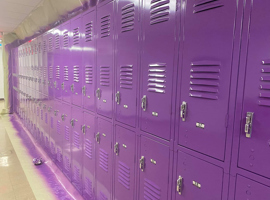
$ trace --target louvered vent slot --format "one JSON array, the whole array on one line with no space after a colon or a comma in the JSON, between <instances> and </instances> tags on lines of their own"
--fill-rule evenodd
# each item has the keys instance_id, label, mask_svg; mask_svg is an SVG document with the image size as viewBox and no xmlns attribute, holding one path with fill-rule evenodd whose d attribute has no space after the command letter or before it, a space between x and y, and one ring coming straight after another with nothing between
<instances>
[{"instance_id":1,"label":"louvered vent slot","mask_svg":"<svg viewBox=\"0 0 270 200\"><path fill-rule=\"evenodd\" d=\"M53 66L49 66L49 78L52 79L53 77Z\"/></svg>"},{"instance_id":2,"label":"louvered vent slot","mask_svg":"<svg viewBox=\"0 0 270 200\"><path fill-rule=\"evenodd\" d=\"M57 160L58 162L62 162L62 153L60 148L58 146L57 151Z\"/></svg>"},{"instance_id":3,"label":"louvered vent slot","mask_svg":"<svg viewBox=\"0 0 270 200\"><path fill-rule=\"evenodd\" d=\"M64 31L63 34L63 47L68 47L69 46L69 42L68 31Z\"/></svg>"},{"instance_id":4,"label":"louvered vent slot","mask_svg":"<svg viewBox=\"0 0 270 200\"><path fill-rule=\"evenodd\" d=\"M133 66L131 65L124 65L126 66L121 66L120 69L120 87L126 89L132 89L133 85Z\"/></svg>"},{"instance_id":5,"label":"louvered vent slot","mask_svg":"<svg viewBox=\"0 0 270 200\"><path fill-rule=\"evenodd\" d=\"M64 162L65 160L64 165L65 169L68 173L70 170L70 159L66 156L65 155L65 159Z\"/></svg>"},{"instance_id":6,"label":"louvered vent slot","mask_svg":"<svg viewBox=\"0 0 270 200\"><path fill-rule=\"evenodd\" d=\"M89 42L92 41L93 37L93 22L92 21L86 24L85 25L85 42Z\"/></svg>"},{"instance_id":7,"label":"louvered vent slot","mask_svg":"<svg viewBox=\"0 0 270 200\"><path fill-rule=\"evenodd\" d=\"M70 134L69 127L67 126L65 126L65 137L66 141L69 141L70 139Z\"/></svg>"},{"instance_id":8,"label":"louvered vent slot","mask_svg":"<svg viewBox=\"0 0 270 200\"><path fill-rule=\"evenodd\" d=\"M161 188L159 187L151 181L145 178L144 181L144 195L145 199L158 200L162 199L161 198Z\"/></svg>"},{"instance_id":9,"label":"louvered vent slot","mask_svg":"<svg viewBox=\"0 0 270 200\"><path fill-rule=\"evenodd\" d=\"M191 97L207 99L213 100L217 100L218 98L218 93L220 74L220 62L212 61L200 61L196 62L192 62L191 64L190 85L189 91L190 90L189 96Z\"/></svg>"},{"instance_id":10,"label":"louvered vent slot","mask_svg":"<svg viewBox=\"0 0 270 200\"><path fill-rule=\"evenodd\" d=\"M134 29L135 13L135 7L134 3L131 3L127 5L123 7L122 6L122 11L121 15L122 13L121 24L121 30L122 34L124 32L132 31Z\"/></svg>"},{"instance_id":11,"label":"louvered vent slot","mask_svg":"<svg viewBox=\"0 0 270 200\"><path fill-rule=\"evenodd\" d=\"M198 1L194 4L193 8L194 7L193 13L198 13L214 9L219 8L223 6L224 6L224 4L222 0L196 0Z\"/></svg>"},{"instance_id":12,"label":"louvered vent slot","mask_svg":"<svg viewBox=\"0 0 270 200\"><path fill-rule=\"evenodd\" d=\"M92 159L92 142L90 140L86 139L85 142L85 155L90 159Z\"/></svg>"},{"instance_id":13,"label":"louvered vent slot","mask_svg":"<svg viewBox=\"0 0 270 200\"><path fill-rule=\"evenodd\" d=\"M45 80L47 76L47 72L45 67L44 66L43 73L43 77Z\"/></svg>"},{"instance_id":14,"label":"louvered vent slot","mask_svg":"<svg viewBox=\"0 0 270 200\"><path fill-rule=\"evenodd\" d=\"M73 134L73 145L77 148L79 149L80 147L80 136L78 132L74 131Z\"/></svg>"},{"instance_id":15,"label":"louvered vent slot","mask_svg":"<svg viewBox=\"0 0 270 200\"><path fill-rule=\"evenodd\" d=\"M55 154L55 146L53 142L52 141L50 146L51 148L51 153L54 154Z\"/></svg>"},{"instance_id":16,"label":"louvered vent slot","mask_svg":"<svg viewBox=\"0 0 270 200\"><path fill-rule=\"evenodd\" d=\"M79 29L80 28L75 28L73 31L73 45L78 45L79 43L80 36Z\"/></svg>"},{"instance_id":17,"label":"louvered vent slot","mask_svg":"<svg viewBox=\"0 0 270 200\"><path fill-rule=\"evenodd\" d=\"M101 18L101 28L100 26L101 32L101 38L104 38L109 36L110 34L110 15L108 15Z\"/></svg>"},{"instance_id":18,"label":"louvered vent slot","mask_svg":"<svg viewBox=\"0 0 270 200\"><path fill-rule=\"evenodd\" d=\"M165 93L166 85L165 87L166 79L166 64L158 63L160 64L151 64L149 65L148 76L148 87L147 91L151 92L160 93Z\"/></svg>"},{"instance_id":19,"label":"louvered vent slot","mask_svg":"<svg viewBox=\"0 0 270 200\"><path fill-rule=\"evenodd\" d=\"M103 86L108 86L106 87L110 86L110 67L108 66L101 66L100 71L100 85Z\"/></svg>"},{"instance_id":20,"label":"louvered vent slot","mask_svg":"<svg viewBox=\"0 0 270 200\"><path fill-rule=\"evenodd\" d=\"M43 41L43 53L45 53L47 48L46 45L46 41Z\"/></svg>"},{"instance_id":21,"label":"louvered vent slot","mask_svg":"<svg viewBox=\"0 0 270 200\"><path fill-rule=\"evenodd\" d=\"M64 81L68 81L69 79L69 77L68 66L64 66Z\"/></svg>"},{"instance_id":22,"label":"louvered vent slot","mask_svg":"<svg viewBox=\"0 0 270 200\"><path fill-rule=\"evenodd\" d=\"M269 64L270 66L270 60L264 60L266 61L262 61L262 64L267 66L264 66L261 71L261 75L260 82L261 80L260 89L261 90L259 94L259 105L264 106L270 106L270 69Z\"/></svg>"},{"instance_id":23,"label":"louvered vent slot","mask_svg":"<svg viewBox=\"0 0 270 200\"><path fill-rule=\"evenodd\" d=\"M85 84L92 84L93 82L93 67L91 66L85 66Z\"/></svg>"},{"instance_id":24,"label":"louvered vent slot","mask_svg":"<svg viewBox=\"0 0 270 200\"><path fill-rule=\"evenodd\" d=\"M90 196L91 199L92 196L92 189L93 185L92 187L92 181L87 177L85 177L85 189L86 193Z\"/></svg>"},{"instance_id":25,"label":"louvered vent slot","mask_svg":"<svg viewBox=\"0 0 270 200\"><path fill-rule=\"evenodd\" d=\"M130 188L130 168L124 163L120 161L118 163L118 170L119 168L118 175L118 182L124 186L125 188L129 190Z\"/></svg>"},{"instance_id":26,"label":"louvered vent slot","mask_svg":"<svg viewBox=\"0 0 270 200\"><path fill-rule=\"evenodd\" d=\"M48 41L49 47L49 51L52 51L53 49L53 40L52 42L53 38L51 36Z\"/></svg>"},{"instance_id":27,"label":"louvered vent slot","mask_svg":"<svg viewBox=\"0 0 270 200\"><path fill-rule=\"evenodd\" d=\"M61 134L60 129L61 131L61 123L58 119L57 124L57 133L60 134Z\"/></svg>"},{"instance_id":28,"label":"louvered vent slot","mask_svg":"<svg viewBox=\"0 0 270 200\"><path fill-rule=\"evenodd\" d=\"M59 81L60 77L60 66L56 66L56 79L58 79Z\"/></svg>"},{"instance_id":29,"label":"louvered vent slot","mask_svg":"<svg viewBox=\"0 0 270 200\"><path fill-rule=\"evenodd\" d=\"M80 168L75 165L74 166L74 179L76 182L80 182Z\"/></svg>"},{"instance_id":30,"label":"louvered vent slot","mask_svg":"<svg viewBox=\"0 0 270 200\"><path fill-rule=\"evenodd\" d=\"M106 172L108 172L108 154L105 150L101 149L100 148L99 157L99 166Z\"/></svg>"},{"instance_id":31,"label":"louvered vent slot","mask_svg":"<svg viewBox=\"0 0 270 200\"><path fill-rule=\"evenodd\" d=\"M73 67L73 81L75 82L79 82L79 65L78 67L77 65Z\"/></svg>"},{"instance_id":32,"label":"louvered vent slot","mask_svg":"<svg viewBox=\"0 0 270 200\"><path fill-rule=\"evenodd\" d=\"M60 36L58 32L55 36L55 49L60 49Z\"/></svg>"},{"instance_id":33,"label":"louvered vent slot","mask_svg":"<svg viewBox=\"0 0 270 200\"><path fill-rule=\"evenodd\" d=\"M169 4L170 4L170 0L151 0L150 15L150 24L152 25L161 23L165 22L169 20L170 9Z\"/></svg>"}]
</instances>

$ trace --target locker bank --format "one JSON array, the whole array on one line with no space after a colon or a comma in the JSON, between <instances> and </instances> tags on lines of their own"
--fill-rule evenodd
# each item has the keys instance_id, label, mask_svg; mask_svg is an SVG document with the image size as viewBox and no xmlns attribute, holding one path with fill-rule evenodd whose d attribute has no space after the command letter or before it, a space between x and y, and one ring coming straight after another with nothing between
<instances>
[{"instance_id":1,"label":"locker bank","mask_svg":"<svg viewBox=\"0 0 270 200\"><path fill-rule=\"evenodd\" d=\"M270 200L270 102L270 2L263 0L60 0L2 0L0 5L6 13L13 12L10 18L0 13L0 25L3 60L4 101L0 101L1 112L0 123L0 200L14 199L113 200ZM5 24L1 22L1 16L11 24L11 19L20 18L20 23L5 31ZM24 11L24 5L29 8L23 19L14 14Z\"/></svg>"}]
</instances>

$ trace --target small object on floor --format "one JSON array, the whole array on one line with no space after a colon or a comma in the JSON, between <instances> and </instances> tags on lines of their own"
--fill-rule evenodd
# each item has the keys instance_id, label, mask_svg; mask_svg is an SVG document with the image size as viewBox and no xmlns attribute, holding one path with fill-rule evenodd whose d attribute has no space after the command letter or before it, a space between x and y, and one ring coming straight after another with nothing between
<instances>
[{"instance_id":1,"label":"small object on floor","mask_svg":"<svg viewBox=\"0 0 270 200\"><path fill-rule=\"evenodd\" d=\"M43 162L42 158L34 158L33 161L34 165L41 165Z\"/></svg>"}]
</instances>

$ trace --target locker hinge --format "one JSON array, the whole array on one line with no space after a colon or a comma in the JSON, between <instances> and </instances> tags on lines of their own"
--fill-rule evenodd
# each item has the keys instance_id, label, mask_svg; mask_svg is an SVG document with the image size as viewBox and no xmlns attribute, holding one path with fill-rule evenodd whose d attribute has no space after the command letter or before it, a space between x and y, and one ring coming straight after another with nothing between
<instances>
[{"instance_id":1,"label":"locker hinge","mask_svg":"<svg viewBox=\"0 0 270 200\"><path fill-rule=\"evenodd\" d=\"M81 129L84 134L85 134L85 129L86 125L84 124Z\"/></svg>"},{"instance_id":2,"label":"locker hinge","mask_svg":"<svg viewBox=\"0 0 270 200\"><path fill-rule=\"evenodd\" d=\"M254 113L252 112L247 112L246 117L245 131L246 135L247 138L251 138L252 130L253 117Z\"/></svg>"},{"instance_id":3,"label":"locker hinge","mask_svg":"<svg viewBox=\"0 0 270 200\"><path fill-rule=\"evenodd\" d=\"M96 91L96 95L99 100L100 100L101 96L101 92L99 87Z\"/></svg>"},{"instance_id":4,"label":"locker hinge","mask_svg":"<svg viewBox=\"0 0 270 200\"><path fill-rule=\"evenodd\" d=\"M99 143L100 143L100 134L101 133L97 132L96 137L96 142Z\"/></svg>"},{"instance_id":5,"label":"locker hinge","mask_svg":"<svg viewBox=\"0 0 270 200\"><path fill-rule=\"evenodd\" d=\"M86 95L86 86L83 86L82 89L82 93L85 97Z\"/></svg>"},{"instance_id":6,"label":"locker hinge","mask_svg":"<svg viewBox=\"0 0 270 200\"><path fill-rule=\"evenodd\" d=\"M71 91L74 92L74 84L72 84L71 87Z\"/></svg>"},{"instance_id":7,"label":"locker hinge","mask_svg":"<svg viewBox=\"0 0 270 200\"><path fill-rule=\"evenodd\" d=\"M119 155L119 143L117 141L116 144L114 146L114 153L117 155Z\"/></svg>"},{"instance_id":8,"label":"locker hinge","mask_svg":"<svg viewBox=\"0 0 270 200\"><path fill-rule=\"evenodd\" d=\"M115 95L115 101L119 106L120 102L120 92L118 90Z\"/></svg>"},{"instance_id":9,"label":"locker hinge","mask_svg":"<svg viewBox=\"0 0 270 200\"><path fill-rule=\"evenodd\" d=\"M182 195L182 189L183 179L180 175L179 178L177 180L177 192L180 194L178 195Z\"/></svg>"},{"instance_id":10,"label":"locker hinge","mask_svg":"<svg viewBox=\"0 0 270 200\"><path fill-rule=\"evenodd\" d=\"M182 119L182 121L185 121L186 120L187 108L187 102L183 101L181 105L181 109L180 116Z\"/></svg>"},{"instance_id":11,"label":"locker hinge","mask_svg":"<svg viewBox=\"0 0 270 200\"><path fill-rule=\"evenodd\" d=\"M63 91L64 89L64 81L61 85L62 89Z\"/></svg>"},{"instance_id":12,"label":"locker hinge","mask_svg":"<svg viewBox=\"0 0 270 200\"><path fill-rule=\"evenodd\" d=\"M74 126L74 119L71 119L70 123L73 128Z\"/></svg>"},{"instance_id":13,"label":"locker hinge","mask_svg":"<svg viewBox=\"0 0 270 200\"><path fill-rule=\"evenodd\" d=\"M145 110L146 112L147 103L147 99L146 95L144 95L141 101L141 106L144 112Z\"/></svg>"},{"instance_id":14,"label":"locker hinge","mask_svg":"<svg viewBox=\"0 0 270 200\"><path fill-rule=\"evenodd\" d=\"M140 163L140 167L141 171L144 171L145 165L145 157L143 156L141 156Z\"/></svg>"}]
</instances>

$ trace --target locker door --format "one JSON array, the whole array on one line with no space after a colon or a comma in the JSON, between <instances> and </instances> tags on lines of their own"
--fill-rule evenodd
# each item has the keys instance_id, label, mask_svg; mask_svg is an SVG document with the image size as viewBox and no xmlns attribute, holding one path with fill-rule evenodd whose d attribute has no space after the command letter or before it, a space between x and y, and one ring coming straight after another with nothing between
<instances>
[{"instance_id":1,"label":"locker door","mask_svg":"<svg viewBox=\"0 0 270 200\"><path fill-rule=\"evenodd\" d=\"M111 122L109 122L100 118L98 118L96 138L96 171L96 178L97 194L96 192L97 199L105 199L110 200L112 199L111 194L112 194L111 190L112 172L112 155L111 151L112 151L111 147L112 143L112 126Z\"/></svg>"},{"instance_id":2,"label":"locker door","mask_svg":"<svg viewBox=\"0 0 270 200\"><path fill-rule=\"evenodd\" d=\"M62 67L62 59L61 50L60 37L62 37L61 32L61 27L57 27L59 28L55 28L54 33L54 48L55 46L54 53L54 67L55 71L54 76L54 83L53 81L54 88L55 98L59 100L63 99L62 98L62 93L61 84L63 80L62 79L63 74L61 74L61 70L60 70Z\"/></svg>"},{"instance_id":3,"label":"locker door","mask_svg":"<svg viewBox=\"0 0 270 200\"><path fill-rule=\"evenodd\" d=\"M83 102L84 108L91 111L95 111L95 98L96 78L95 80L96 74L96 39L95 35L96 31L96 12L95 10L90 12L83 16L83 53L82 51L83 59L83 63L82 67L84 70L83 96Z\"/></svg>"},{"instance_id":4,"label":"locker door","mask_svg":"<svg viewBox=\"0 0 270 200\"><path fill-rule=\"evenodd\" d=\"M181 107L183 115L180 123L179 134L179 144L221 160L224 160L224 155L226 139L226 128L229 94L231 69L235 19L236 11L237 1L233 0L221 2L208 1L204 3L193 0L187 3L186 7L184 28L184 41L182 61L181 82L181 87L179 105L179 116Z\"/></svg>"},{"instance_id":5,"label":"locker door","mask_svg":"<svg viewBox=\"0 0 270 200\"><path fill-rule=\"evenodd\" d=\"M143 24L143 41L142 60L141 79L142 89L140 94L141 102L141 118L140 116L141 129L147 132L151 133L168 140L171 138L170 133L172 94L174 60L175 33L175 20L176 0L163 1L165 2L153 1L144 1L143 8L143 18L142 16Z\"/></svg>"},{"instance_id":6,"label":"locker door","mask_svg":"<svg viewBox=\"0 0 270 200\"><path fill-rule=\"evenodd\" d=\"M63 168L63 141L64 137L63 136L64 128L64 124L62 120L63 118L62 102L60 101L55 101L54 105L55 105L54 109L55 123L55 131L54 135L55 145L55 162L58 167L62 170Z\"/></svg>"},{"instance_id":7,"label":"locker door","mask_svg":"<svg viewBox=\"0 0 270 200\"><path fill-rule=\"evenodd\" d=\"M269 129L270 107L270 82L269 84L270 76L270 59L269 44L270 40L269 35L270 31L270 27L267 23L270 15L264 1L261 0L253 2L253 9L250 21L249 44L247 58L245 78L245 83L243 107L241 122L240 144L238 166L253 172L270 178L270 159L267 155L269 151L269 146L270 142L269 137L270 127ZM253 113L253 118L248 123L249 113ZM245 132L245 125L247 128L247 132Z\"/></svg>"},{"instance_id":8,"label":"locker door","mask_svg":"<svg viewBox=\"0 0 270 200\"><path fill-rule=\"evenodd\" d=\"M98 34L97 43L97 86L96 94L97 100L97 112L100 114L111 118L112 116L113 80L113 30L114 24L113 15L114 1L113 1L103 6L98 8L97 13L97 30Z\"/></svg>"},{"instance_id":9,"label":"locker door","mask_svg":"<svg viewBox=\"0 0 270 200\"><path fill-rule=\"evenodd\" d=\"M176 200L203 199L215 200L222 199L223 170L222 168L216 166L195 157L189 155L178 150L177 173L177 177L174 178L173 190L176 196Z\"/></svg>"},{"instance_id":10,"label":"locker door","mask_svg":"<svg viewBox=\"0 0 270 200\"><path fill-rule=\"evenodd\" d=\"M95 176L94 178L95 172L95 127L96 123L94 115L89 114L85 112L84 113L84 124L83 129L84 133L84 137L83 158L83 184L84 182L83 191L83 196L87 199L94 199L94 192Z\"/></svg>"},{"instance_id":11,"label":"locker door","mask_svg":"<svg viewBox=\"0 0 270 200\"><path fill-rule=\"evenodd\" d=\"M44 145L47 152L50 152L50 130L49 119L49 115L48 110L50 110L50 106L49 106L47 101L45 101L45 103L43 105L43 110L42 108L43 114L43 123L44 137L44 141L45 145Z\"/></svg>"},{"instance_id":12,"label":"locker door","mask_svg":"<svg viewBox=\"0 0 270 200\"><path fill-rule=\"evenodd\" d=\"M54 65L54 46L53 35L54 29L53 29L49 31L47 35L47 51L48 49L47 58L47 67L48 81L48 96L50 100L54 99L54 76L55 72Z\"/></svg>"},{"instance_id":13,"label":"locker door","mask_svg":"<svg viewBox=\"0 0 270 200\"><path fill-rule=\"evenodd\" d=\"M62 34L61 41L62 47L61 51L63 56L62 65L60 69L62 71L59 73L63 74L63 81L61 85L62 91L62 100L66 102L71 103L71 94L70 90L72 83L72 77L73 75L72 70L73 72L72 67L70 63L71 58L70 57L71 53L70 52L70 46L71 46L69 30L70 32L70 22L66 22L62 27Z\"/></svg>"},{"instance_id":14,"label":"locker door","mask_svg":"<svg viewBox=\"0 0 270 200\"><path fill-rule=\"evenodd\" d=\"M139 40L138 42L139 34L139 0L134 1L128 0L130 1L118 1L117 8L117 29L116 27L118 38L117 42L116 67L116 89L115 94L116 116L116 120L122 122L131 126L135 127L136 123L137 89L138 69L139 59Z\"/></svg>"},{"instance_id":15,"label":"locker door","mask_svg":"<svg viewBox=\"0 0 270 200\"><path fill-rule=\"evenodd\" d=\"M83 144L83 136L82 127L84 122L83 119L83 113L81 109L77 107L73 106L72 109L72 127L73 125L72 132L72 143L71 147L72 159L72 183L81 193L82 189L82 173L83 155L83 150L82 152Z\"/></svg>"},{"instance_id":16,"label":"locker door","mask_svg":"<svg viewBox=\"0 0 270 200\"><path fill-rule=\"evenodd\" d=\"M156 141L149 139L145 137L141 137L141 152L140 161L138 167L140 166L140 170L139 174L140 178L139 187L139 199L168 199L168 195L169 187L168 189L169 173L169 156L170 154L169 147Z\"/></svg>"},{"instance_id":17,"label":"locker door","mask_svg":"<svg viewBox=\"0 0 270 200\"><path fill-rule=\"evenodd\" d=\"M72 129L71 124L71 108L69 104L67 104L63 103L62 106L61 113L62 111L61 115L63 127L62 131L62 138L63 160L63 172L70 180L71 178L71 133Z\"/></svg>"},{"instance_id":18,"label":"locker door","mask_svg":"<svg viewBox=\"0 0 270 200\"><path fill-rule=\"evenodd\" d=\"M43 62L43 88L42 92L47 96L48 96L48 51L47 44L48 46L47 39L47 33L43 35L43 60L42 58Z\"/></svg>"},{"instance_id":19,"label":"locker door","mask_svg":"<svg viewBox=\"0 0 270 200\"><path fill-rule=\"evenodd\" d=\"M265 200L269 198L270 194L270 188L267 186L252 180L239 175L237 175L236 185L235 200L240 200L244 199L253 200Z\"/></svg>"},{"instance_id":20,"label":"locker door","mask_svg":"<svg viewBox=\"0 0 270 200\"><path fill-rule=\"evenodd\" d=\"M135 133L127 129L123 128L119 126L116 126L115 131L116 136L114 148L115 158L115 162L114 172L115 176L114 180L115 192L114 198L115 200L126 199L134 199L135 183L135 164L134 160L135 156Z\"/></svg>"},{"instance_id":21,"label":"locker door","mask_svg":"<svg viewBox=\"0 0 270 200\"><path fill-rule=\"evenodd\" d=\"M52 101L47 101L47 113L45 113L45 119L46 125L48 129L49 135L49 151L47 152L52 159L53 161L55 158L55 127L54 110L54 102Z\"/></svg>"}]
</instances>

